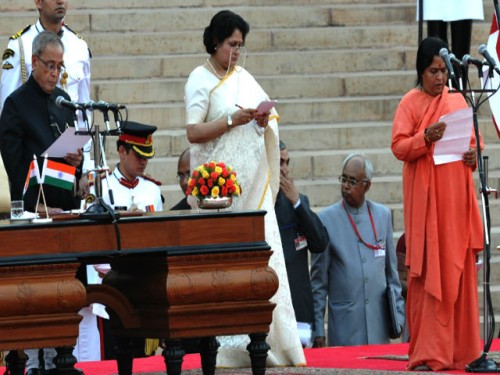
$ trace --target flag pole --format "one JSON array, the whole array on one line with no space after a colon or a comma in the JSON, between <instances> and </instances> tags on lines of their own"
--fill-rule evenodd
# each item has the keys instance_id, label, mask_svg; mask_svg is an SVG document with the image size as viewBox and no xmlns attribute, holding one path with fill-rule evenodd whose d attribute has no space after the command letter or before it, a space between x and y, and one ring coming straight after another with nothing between
<instances>
[{"instance_id":1,"label":"flag pole","mask_svg":"<svg viewBox=\"0 0 500 375\"><path fill-rule=\"evenodd\" d=\"M47 163L48 157L47 153L44 155L45 159L43 165L42 175L40 187L41 193L43 198L44 206L46 213L46 219L49 219L49 212L46 204L46 200L43 189L43 185L45 177L45 171Z\"/></svg>"},{"instance_id":2,"label":"flag pole","mask_svg":"<svg viewBox=\"0 0 500 375\"><path fill-rule=\"evenodd\" d=\"M494 8L496 17L497 25L499 28L500 30L500 10L498 2L498 0L493 0Z\"/></svg>"}]
</instances>

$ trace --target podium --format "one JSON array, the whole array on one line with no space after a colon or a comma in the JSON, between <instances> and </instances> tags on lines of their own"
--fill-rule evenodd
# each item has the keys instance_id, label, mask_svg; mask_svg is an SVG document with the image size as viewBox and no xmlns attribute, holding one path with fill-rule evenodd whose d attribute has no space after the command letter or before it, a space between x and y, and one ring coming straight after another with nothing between
<instances>
[{"instance_id":1,"label":"podium","mask_svg":"<svg viewBox=\"0 0 500 375\"><path fill-rule=\"evenodd\" d=\"M278 277L268 264L272 252L264 238L264 211L182 213L178 211L122 217L117 222L82 220L70 214L46 224L12 224L8 221L0 221L0 297L0 350L12 350L30 348L56 347L58 354L54 361L60 374L79 374L74 365L76 361L71 352L78 336L79 310L91 303L101 303L107 307L113 332L120 343L135 337L150 337L165 338L167 345L164 354L168 374L180 374L183 354L183 339L200 338L204 374L213 374L218 344L215 335L249 334L251 341L249 349L254 374L264 374L268 347L265 341L275 305L269 301L278 289ZM97 263L111 263L111 271L105 276L102 285L85 285L75 277L80 266ZM119 354L119 375L132 374L132 356L123 345Z\"/></svg>"}]
</instances>

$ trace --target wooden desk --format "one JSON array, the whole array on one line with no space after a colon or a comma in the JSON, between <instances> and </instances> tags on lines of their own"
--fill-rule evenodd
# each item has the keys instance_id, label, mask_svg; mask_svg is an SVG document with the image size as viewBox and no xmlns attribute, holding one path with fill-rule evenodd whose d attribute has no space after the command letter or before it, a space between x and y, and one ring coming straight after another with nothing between
<instances>
[{"instance_id":1,"label":"wooden desk","mask_svg":"<svg viewBox=\"0 0 500 375\"><path fill-rule=\"evenodd\" d=\"M217 335L250 334L252 341L249 347L256 374L264 374L267 349L265 337L272 319L274 304L268 301L278 289L278 277L268 264L271 253L264 236L264 211L187 214L172 212L121 218L114 224L107 220L95 221L74 219L58 220L48 224L11 224L7 221L0 222L0 294L2 301L0 308L0 350L40 347L59 347L55 362L61 374L70 374L74 364L70 350L78 337L79 310L90 303L98 302L108 306L115 334L121 337L163 337L170 343L165 353L168 374L179 374L183 353L180 339L196 337L207 337L205 353L206 373L212 373L217 347L213 337ZM102 285L85 286L74 276L80 264L110 263L113 269L105 278ZM128 359L126 352L120 374L130 373L126 363Z\"/></svg>"}]
</instances>

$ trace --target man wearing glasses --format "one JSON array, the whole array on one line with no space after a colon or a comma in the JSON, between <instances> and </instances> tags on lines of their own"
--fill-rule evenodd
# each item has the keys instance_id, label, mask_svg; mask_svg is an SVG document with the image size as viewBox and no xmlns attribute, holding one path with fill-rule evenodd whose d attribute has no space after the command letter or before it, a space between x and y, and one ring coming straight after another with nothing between
<instances>
[{"instance_id":1,"label":"man wearing glasses","mask_svg":"<svg viewBox=\"0 0 500 375\"><path fill-rule=\"evenodd\" d=\"M32 53L32 42L36 35L43 31L51 31L57 34L64 46L64 58L66 70L61 72L58 81L58 86L64 89L70 96L72 101L81 102L89 102L90 78L90 52L86 42L64 24L64 19L68 5L68 0L33 0L39 12L39 18L35 25L31 25L13 35L10 39L7 47L3 53L3 59L0 87L0 111L7 97L17 88L27 81L32 71L31 57Z\"/></svg>"},{"instance_id":2,"label":"man wearing glasses","mask_svg":"<svg viewBox=\"0 0 500 375\"><path fill-rule=\"evenodd\" d=\"M339 177L342 199L320 212L319 216L328 233L330 242L325 252L312 254L311 279L315 313L315 330L313 334L315 347L332 346L347 346L373 344L384 344L390 342L390 319L385 287L392 285L396 293L396 301L398 320L402 328L405 321L404 303L397 271L397 260L393 240L392 218L389 208L364 198L370 188L373 170L371 162L360 154L351 154L344 160L342 175ZM325 336L325 311L328 302L328 342Z\"/></svg>"},{"instance_id":3,"label":"man wearing glasses","mask_svg":"<svg viewBox=\"0 0 500 375\"><path fill-rule=\"evenodd\" d=\"M36 212L37 208L38 186L29 187L23 197L23 188L30 164L33 159L33 155L37 155L40 171L43 163L42 154L56 139L66 127L74 124L75 115L73 111L56 106L55 100L59 95L70 101L69 95L64 91L56 86L60 75L64 68L64 62L63 58L64 48L60 39L54 32L42 32L36 36L33 42L33 54L31 60L33 70L26 83L13 92L6 100L0 118L0 149L9 179L11 199L16 200L24 199L24 206L27 211ZM49 185L44 185L45 200L50 214L80 207L80 199L77 191L63 189ZM56 161L77 167L77 182L81 176L81 167L83 160L82 150L78 149L62 158L53 159ZM27 368L27 375L38 375L38 349L31 349L26 351L28 355ZM44 349L46 374L53 372L55 367L52 361L56 354L54 348Z\"/></svg>"}]
</instances>

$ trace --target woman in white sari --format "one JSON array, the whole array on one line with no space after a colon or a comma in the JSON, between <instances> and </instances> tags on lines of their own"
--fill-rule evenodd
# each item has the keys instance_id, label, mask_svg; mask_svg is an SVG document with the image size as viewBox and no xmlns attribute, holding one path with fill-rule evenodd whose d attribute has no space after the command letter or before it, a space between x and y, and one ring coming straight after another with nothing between
<instances>
[{"instance_id":1,"label":"woman in white sari","mask_svg":"<svg viewBox=\"0 0 500 375\"><path fill-rule=\"evenodd\" d=\"M204 44L210 56L205 63L192 70L185 87L187 134L191 147L191 170L210 160L222 161L233 167L238 174L238 180L242 188L242 195L233 200L233 210L266 210L265 221L266 240L274 252L269 263L279 276L279 288L272 300L276 305L269 334L266 340L271 347L267 359L267 366L305 365L305 359L297 330L290 294L282 247L274 209L274 203L279 187L279 151L277 115L275 109L260 115L255 109L262 101L270 99L248 71L237 65L249 28L248 24L238 15L226 10L215 14L204 34ZM217 367L247 367L251 365L246 347L249 341L248 336L219 336L221 344L217 358Z\"/></svg>"}]
</instances>

